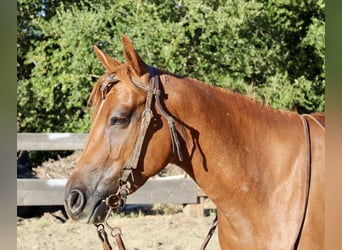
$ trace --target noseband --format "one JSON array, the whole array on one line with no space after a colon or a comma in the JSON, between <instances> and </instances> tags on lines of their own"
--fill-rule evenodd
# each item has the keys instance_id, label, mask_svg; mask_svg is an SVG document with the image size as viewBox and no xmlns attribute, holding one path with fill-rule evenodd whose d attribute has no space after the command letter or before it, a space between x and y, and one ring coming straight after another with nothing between
<instances>
[{"instance_id":1,"label":"noseband","mask_svg":"<svg viewBox=\"0 0 342 250\"><path fill-rule=\"evenodd\" d=\"M138 167L138 163L141 155L143 145L149 125L154 115L152 109L152 101L154 96L158 108L161 114L167 121L168 127L169 127L172 144L173 154L176 154L181 162L183 159L180 144L176 128L176 123L173 117L168 114L163 107L160 100L162 93L160 86L160 79L156 68L149 66L150 74L150 83L148 87L145 84L131 78L132 83L137 87L147 92L147 96L145 104L145 108L142 114L142 118L139 133L132 152L129 159L124 166L121 172L121 176L119 179L119 187L117 193L107 197L104 201L108 207L112 209L122 207L124 207L131 185L128 181L130 175L134 181L133 171ZM107 76L103 81L100 88L103 100L107 94L111 88L119 79L116 75L112 74Z\"/></svg>"}]
</instances>

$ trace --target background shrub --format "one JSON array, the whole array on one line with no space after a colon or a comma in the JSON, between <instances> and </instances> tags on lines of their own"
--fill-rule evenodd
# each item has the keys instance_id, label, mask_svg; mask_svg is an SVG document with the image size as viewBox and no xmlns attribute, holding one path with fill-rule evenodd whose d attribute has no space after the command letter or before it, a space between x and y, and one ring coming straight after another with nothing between
<instances>
[{"instance_id":1,"label":"background shrub","mask_svg":"<svg viewBox=\"0 0 342 250\"><path fill-rule=\"evenodd\" d=\"M28 0L18 0L18 68L17 109L22 131L39 132L88 132L90 118L86 102L92 87L98 76L102 74L103 70L93 51L94 44L116 58L123 61L121 34L126 34L132 41L144 60L148 63L175 73L199 79L213 85L232 89L250 96L276 108L305 112L324 111L325 105L325 3L321 0L293 1L287 0L253 1L206 1L194 0L190 1L124 0L84 1Z\"/></svg>"}]
</instances>

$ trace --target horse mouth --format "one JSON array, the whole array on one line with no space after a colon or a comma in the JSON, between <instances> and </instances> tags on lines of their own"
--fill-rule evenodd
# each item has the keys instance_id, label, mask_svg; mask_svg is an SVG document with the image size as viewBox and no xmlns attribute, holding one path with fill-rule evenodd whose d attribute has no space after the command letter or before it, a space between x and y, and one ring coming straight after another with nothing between
<instances>
[{"instance_id":1,"label":"horse mouth","mask_svg":"<svg viewBox=\"0 0 342 250\"><path fill-rule=\"evenodd\" d=\"M102 201L104 200L99 200L95 205L93 210L89 218L87 223L90 224L95 224L104 222L104 221L109 209L107 205Z\"/></svg>"}]
</instances>

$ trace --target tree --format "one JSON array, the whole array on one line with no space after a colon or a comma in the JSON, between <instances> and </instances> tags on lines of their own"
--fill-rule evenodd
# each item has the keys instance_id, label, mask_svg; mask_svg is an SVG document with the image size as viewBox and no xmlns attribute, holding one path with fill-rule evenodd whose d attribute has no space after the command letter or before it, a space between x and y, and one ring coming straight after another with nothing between
<instances>
[{"instance_id":1,"label":"tree","mask_svg":"<svg viewBox=\"0 0 342 250\"><path fill-rule=\"evenodd\" d=\"M214 85L229 88L247 94L276 108L294 110L301 112L323 111L325 106L324 98L325 88L325 46L324 42L325 6L323 0L313 1L234 1L163 1L149 0L141 1L125 0L119 1L107 0L99 2L86 0L75 3L71 1L63 2L58 1L18 0L18 116L25 131L56 131L85 132L89 127L89 111L86 107L86 102L94 82L103 71L95 56L92 48L95 43L103 50L119 59L123 60L120 36L124 34L131 38L146 62L166 69L177 74L193 77Z\"/></svg>"}]
</instances>

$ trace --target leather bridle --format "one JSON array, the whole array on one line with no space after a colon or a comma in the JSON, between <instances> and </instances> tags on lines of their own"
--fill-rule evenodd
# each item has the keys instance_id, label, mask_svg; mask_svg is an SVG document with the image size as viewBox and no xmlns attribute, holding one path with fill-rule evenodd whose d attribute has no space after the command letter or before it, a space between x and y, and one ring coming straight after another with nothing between
<instances>
[{"instance_id":1,"label":"leather bridle","mask_svg":"<svg viewBox=\"0 0 342 250\"><path fill-rule=\"evenodd\" d=\"M117 193L108 196L103 201L109 208L105 221L105 225L111 230L111 234L115 239L120 249L125 249L119 231L116 227L111 227L108 223L109 216L113 210L124 206L131 186L130 182L128 180L129 176L131 176L134 182L133 170L137 169L144 141L151 121L154 115L152 109L152 102L155 97L155 103L161 114L167 121L170 132L173 154L177 154L179 161L183 160L180 143L176 127L176 123L173 117L166 112L161 103L162 90L160 88L160 82L159 75L156 68L149 66L150 74L150 82L149 86L131 78L132 83L137 87L147 92L147 95L145 104L145 108L141 116L141 123L139 133L132 152L129 159L124 166L121 172L121 175L119 179L119 187ZM108 74L102 81L100 88L102 99L105 99L106 95L114 85L114 84L120 80L115 74ZM105 229L102 223L97 225L98 230L98 234L103 244L104 249L111 249ZM117 230L117 234L113 232Z\"/></svg>"},{"instance_id":2,"label":"leather bridle","mask_svg":"<svg viewBox=\"0 0 342 250\"><path fill-rule=\"evenodd\" d=\"M147 96L144 109L141 116L141 123L139 133L132 152L128 160L121 171L121 175L119 179L119 187L118 192L107 197L105 201L109 207L116 208L124 206L131 184L127 181L130 175L134 181L133 171L138 167L138 163L140 158L145 137L151 121L154 115L152 109L152 101L154 96L158 108L161 114L167 121L168 127L169 127L173 151L173 155L177 154L179 161L183 160L180 143L176 127L176 123L173 117L168 114L163 107L160 100L162 93L160 85L159 75L156 68L149 66L150 72L150 85L148 86L136 80L131 79L132 83L137 87L147 92ZM116 82L120 79L116 75L110 73L103 81L100 88L102 95L103 100L106 96L106 95L115 82Z\"/></svg>"}]
</instances>

